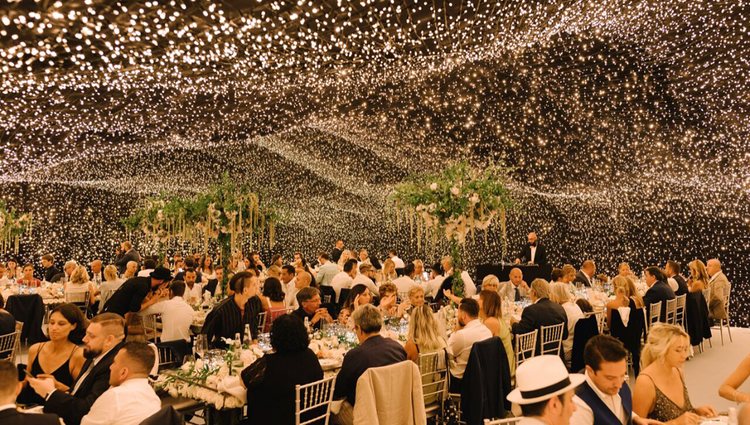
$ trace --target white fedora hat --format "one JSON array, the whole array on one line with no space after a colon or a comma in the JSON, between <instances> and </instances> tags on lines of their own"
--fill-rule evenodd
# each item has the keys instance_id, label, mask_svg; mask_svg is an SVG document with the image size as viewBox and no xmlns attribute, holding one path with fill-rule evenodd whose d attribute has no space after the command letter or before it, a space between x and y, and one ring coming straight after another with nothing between
<instances>
[{"instance_id":1,"label":"white fedora hat","mask_svg":"<svg viewBox=\"0 0 750 425\"><path fill-rule=\"evenodd\" d=\"M513 403L522 404L530 404L540 402L579 386L585 381L585 376L581 374L569 374L560 357L552 355L541 355L529 359L519 366L516 372L516 388L508 394L507 399Z\"/></svg>"}]
</instances>

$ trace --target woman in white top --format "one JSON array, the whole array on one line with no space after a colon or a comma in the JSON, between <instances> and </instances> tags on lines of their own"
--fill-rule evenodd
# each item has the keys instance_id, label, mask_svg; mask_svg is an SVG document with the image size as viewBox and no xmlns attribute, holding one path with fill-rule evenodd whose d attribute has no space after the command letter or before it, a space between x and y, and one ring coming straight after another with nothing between
<instances>
[{"instance_id":1,"label":"woman in white top","mask_svg":"<svg viewBox=\"0 0 750 425\"><path fill-rule=\"evenodd\" d=\"M559 283L550 285L550 300L559 304L564 308L567 318L568 334L568 338L563 340L562 344L566 362L570 363L571 360L575 326L578 320L584 316L583 312L578 305L574 303L568 288L567 284Z\"/></svg>"},{"instance_id":2,"label":"woman in white top","mask_svg":"<svg viewBox=\"0 0 750 425\"><path fill-rule=\"evenodd\" d=\"M91 306L94 302L96 289L92 282L90 282L88 273L84 266L77 266L72 272L69 282L66 283L64 288L65 296L67 302L82 302L83 301L81 294L88 292L88 297L85 301Z\"/></svg>"},{"instance_id":3,"label":"woman in white top","mask_svg":"<svg viewBox=\"0 0 750 425\"><path fill-rule=\"evenodd\" d=\"M207 255L202 257L199 268L199 270L201 272L202 278L206 281L212 279L216 279L216 274L213 265L213 261L211 257Z\"/></svg>"}]
</instances>

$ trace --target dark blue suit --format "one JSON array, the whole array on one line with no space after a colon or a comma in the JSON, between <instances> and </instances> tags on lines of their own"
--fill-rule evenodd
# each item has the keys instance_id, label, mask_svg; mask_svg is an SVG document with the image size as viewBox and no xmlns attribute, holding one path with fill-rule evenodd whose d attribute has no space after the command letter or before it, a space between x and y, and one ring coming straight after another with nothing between
<instances>
[{"instance_id":1,"label":"dark blue suit","mask_svg":"<svg viewBox=\"0 0 750 425\"><path fill-rule=\"evenodd\" d=\"M662 302L659 322L666 322L666 300L676 299L675 293L668 284L662 281L657 281L648 290L643 297L643 300L645 304L647 315L650 315L650 304L656 303L661 301Z\"/></svg>"},{"instance_id":2,"label":"dark blue suit","mask_svg":"<svg viewBox=\"0 0 750 425\"><path fill-rule=\"evenodd\" d=\"M369 338L357 347L351 350L345 355L340 372L337 376L334 392L334 399L340 399L345 397L350 404L354 407L356 396L356 389L357 381L362 374L369 368L385 366L397 363L406 360L406 353L403 347L397 342L389 338L384 338L378 334Z\"/></svg>"}]
</instances>

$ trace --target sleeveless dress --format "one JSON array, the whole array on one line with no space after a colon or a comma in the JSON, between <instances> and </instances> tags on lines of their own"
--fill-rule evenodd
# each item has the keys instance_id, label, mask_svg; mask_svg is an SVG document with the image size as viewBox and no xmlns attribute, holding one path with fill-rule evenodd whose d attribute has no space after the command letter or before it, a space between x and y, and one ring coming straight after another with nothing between
<instances>
[{"instance_id":1,"label":"sleeveless dress","mask_svg":"<svg viewBox=\"0 0 750 425\"><path fill-rule=\"evenodd\" d=\"M665 422L670 421L693 409L688 394L682 375L680 377L683 386L684 406L679 406L662 392L650 376L642 373L641 375L647 376L651 380L655 390L655 400L653 410L649 413L648 418L657 420L661 422Z\"/></svg>"},{"instance_id":2,"label":"sleeveless dress","mask_svg":"<svg viewBox=\"0 0 750 425\"><path fill-rule=\"evenodd\" d=\"M74 379L70 372L70 361L73 354L79 347L75 346L71 352L67 360L55 370L48 374L53 376L59 382L69 387L73 387ZM42 397L37 394L30 385L25 385L17 399L17 403L28 405L42 405L46 402ZM39 353L41 353L45 343L42 344L34 361L31 366L30 373L35 376L45 373L39 362Z\"/></svg>"}]
</instances>

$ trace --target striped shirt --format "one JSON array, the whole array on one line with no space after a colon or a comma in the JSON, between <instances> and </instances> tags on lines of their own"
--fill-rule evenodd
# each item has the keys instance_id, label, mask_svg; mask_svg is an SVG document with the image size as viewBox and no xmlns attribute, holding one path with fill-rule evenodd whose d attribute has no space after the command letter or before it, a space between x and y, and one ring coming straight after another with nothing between
<instances>
[{"instance_id":1,"label":"striped shirt","mask_svg":"<svg viewBox=\"0 0 750 425\"><path fill-rule=\"evenodd\" d=\"M211 311L207 317L201 333L206 334L209 342L209 346L220 348L226 346L220 338L228 338L233 339L238 332L244 339L244 328L246 324L250 325L251 332L253 340L258 338L258 314L263 311L262 303L258 297L254 296L248 300L245 306L243 314L232 297L226 299Z\"/></svg>"}]
</instances>

